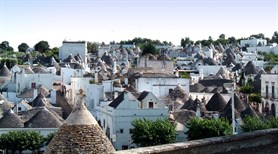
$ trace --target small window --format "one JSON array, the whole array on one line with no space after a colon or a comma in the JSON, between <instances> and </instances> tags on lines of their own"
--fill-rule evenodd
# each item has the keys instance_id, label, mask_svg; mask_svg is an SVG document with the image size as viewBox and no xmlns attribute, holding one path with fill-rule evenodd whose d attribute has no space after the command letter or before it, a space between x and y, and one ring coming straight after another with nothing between
<instances>
[{"instance_id":1,"label":"small window","mask_svg":"<svg viewBox=\"0 0 278 154\"><path fill-rule=\"evenodd\" d=\"M21 111L21 107L18 107L18 111Z\"/></svg>"},{"instance_id":2,"label":"small window","mask_svg":"<svg viewBox=\"0 0 278 154\"><path fill-rule=\"evenodd\" d=\"M36 83L32 82L34 83L31 83L31 88L36 88Z\"/></svg>"},{"instance_id":3,"label":"small window","mask_svg":"<svg viewBox=\"0 0 278 154\"><path fill-rule=\"evenodd\" d=\"M105 119L103 119L103 125L105 129Z\"/></svg>"},{"instance_id":4,"label":"small window","mask_svg":"<svg viewBox=\"0 0 278 154\"><path fill-rule=\"evenodd\" d=\"M154 102L149 102L149 108L154 108L153 103Z\"/></svg>"},{"instance_id":5,"label":"small window","mask_svg":"<svg viewBox=\"0 0 278 154\"><path fill-rule=\"evenodd\" d=\"M120 129L120 130L121 135L124 131L124 129Z\"/></svg>"}]
</instances>

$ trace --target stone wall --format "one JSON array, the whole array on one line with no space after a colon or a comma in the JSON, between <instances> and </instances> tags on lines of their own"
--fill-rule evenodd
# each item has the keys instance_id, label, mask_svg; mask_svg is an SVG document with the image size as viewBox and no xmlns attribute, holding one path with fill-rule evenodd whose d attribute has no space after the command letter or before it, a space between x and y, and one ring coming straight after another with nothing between
<instances>
[{"instance_id":1,"label":"stone wall","mask_svg":"<svg viewBox=\"0 0 278 154\"><path fill-rule=\"evenodd\" d=\"M221 137L217 137L191 141L179 143L169 144L158 146L154 146L150 147L133 149L114 152L114 154L132 154L146 154L144 153L152 154L156 153L157 154L186 154L191 153L189 154L202 153L221 153L248 148L259 147L264 145L268 145L278 143L278 129L269 129L267 130L263 130L245 133L238 135L227 136Z\"/></svg>"}]
</instances>

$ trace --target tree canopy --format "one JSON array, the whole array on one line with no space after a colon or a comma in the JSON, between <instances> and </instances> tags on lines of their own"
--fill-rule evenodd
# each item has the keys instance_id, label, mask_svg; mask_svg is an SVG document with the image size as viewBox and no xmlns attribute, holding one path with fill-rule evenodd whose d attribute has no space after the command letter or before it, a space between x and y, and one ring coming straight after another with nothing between
<instances>
[{"instance_id":1,"label":"tree canopy","mask_svg":"<svg viewBox=\"0 0 278 154\"><path fill-rule=\"evenodd\" d=\"M25 43L21 43L18 47L18 51L21 52L26 52L26 50L30 47Z\"/></svg>"},{"instance_id":2,"label":"tree canopy","mask_svg":"<svg viewBox=\"0 0 278 154\"><path fill-rule=\"evenodd\" d=\"M7 51L13 51L13 48L10 46L8 41L3 41L0 45L0 52Z\"/></svg>"},{"instance_id":3,"label":"tree canopy","mask_svg":"<svg viewBox=\"0 0 278 154\"><path fill-rule=\"evenodd\" d=\"M5 149L3 150L11 151L11 153L15 153L17 151L20 153L25 150L30 150L34 152L41 149L42 146L47 145L53 136L52 134L51 134L46 137L42 136L39 132L35 131L11 131L7 133L5 133L0 135L0 149Z\"/></svg>"},{"instance_id":4,"label":"tree canopy","mask_svg":"<svg viewBox=\"0 0 278 154\"><path fill-rule=\"evenodd\" d=\"M156 48L155 47L152 43L147 43L143 44L142 50L143 48L142 53L142 55L148 54L149 53L155 55L158 53Z\"/></svg>"},{"instance_id":5,"label":"tree canopy","mask_svg":"<svg viewBox=\"0 0 278 154\"><path fill-rule=\"evenodd\" d=\"M158 119L154 121L145 119L136 119L132 121L132 125L134 128L131 132L131 137L133 141L137 146L142 147L158 145L164 144L171 143L175 142L176 136L175 126L166 119Z\"/></svg>"},{"instance_id":6,"label":"tree canopy","mask_svg":"<svg viewBox=\"0 0 278 154\"><path fill-rule=\"evenodd\" d=\"M38 42L35 46L34 45L35 51L44 52L47 50L49 50L49 46L50 47L47 41L42 41Z\"/></svg>"}]
</instances>

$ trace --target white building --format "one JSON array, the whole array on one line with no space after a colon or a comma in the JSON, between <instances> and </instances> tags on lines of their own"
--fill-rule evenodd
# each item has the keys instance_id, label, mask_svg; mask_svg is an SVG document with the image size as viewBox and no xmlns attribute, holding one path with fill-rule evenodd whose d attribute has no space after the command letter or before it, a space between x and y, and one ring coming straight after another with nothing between
<instances>
[{"instance_id":1,"label":"white building","mask_svg":"<svg viewBox=\"0 0 278 154\"><path fill-rule=\"evenodd\" d=\"M166 118L168 115L168 108L164 104L160 102L158 98L154 96L151 92L143 92L137 99L131 92L124 91L115 99L111 103L103 104L98 104L100 115L96 118L101 126L108 136L117 150L133 148L137 145L132 144L132 140L130 134L133 128L131 124L132 121L139 118L143 118L151 120L155 120L159 118Z\"/></svg>"},{"instance_id":2,"label":"white building","mask_svg":"<svg viewBox=\"0 0 278 154\"><path fill-rule=\"evenodd\" d=\"M140 74L140 77L135 80L135 87L138 91L139 92L148 91L152 92L155 96L161 98L159 97L167 96L170 92L172 90L179 84L185 91L185 92L189 93L189 79L183 78L179 78L172 74L152 73L143 73L145 74Z\"/></svg>"},{"instance_id":3,"label":"white building","mask_svg":"<svg viewBox=\"0 0 278 154\"><path fill-rule=\"evenodd\" d=\"M62 60L63 60L67 58L71 55L75 56L75 55L79 54L83 61L83 62L87 63L87 42L85 41L79 41L75 42L67 41L63 41L62 45L59 49L59 59Z\"/></svg>"},{"instance_id":4,"label":"white building","mask_svg":"<svg viewBox=\"0 0 278 154\"><path fill-rule=\"evenodd\" d=\"M278 75L277 73L275 74L262 74L261 77L261 89L262 103L264 111L271 114L276 117L278 117L278 80Z\"/></svg>"},{"instance_id":5,"label":"white building","mask_svg":"<svg viewBox=\"0 0 278 154\"><path fill-rule=\"evenodd\" d=\"M240 46L243 47L253 47L262 46L266 46L267 44L267 40L263 39L259 39L252 37L252 38L245 40L241 40L240 42Z\"/></svg>"},{"instance_id":6,"label":"white building","mask_svg":"<svg viewBox=\"0 0 278 154\"><path fill-rule=\"evenodd\" d=\"M42 86L43 87L49 90L53 89L53 83L54 77L53 73L47 72L41 72L35 73L29 65L16 65L11 69L12 75L12 79L11 81L6 83L7 84L2 86L8 90L2 93L9 101L16 102L18 102L25 98L29 101L31 101L37 96L34 96L35 92L34 89L37 89ZM53 101L54 99L49 98ZM57 96L52 96L55 97ZM57 102L52 102L55 103Z\"/></svg>"}]
</instances>

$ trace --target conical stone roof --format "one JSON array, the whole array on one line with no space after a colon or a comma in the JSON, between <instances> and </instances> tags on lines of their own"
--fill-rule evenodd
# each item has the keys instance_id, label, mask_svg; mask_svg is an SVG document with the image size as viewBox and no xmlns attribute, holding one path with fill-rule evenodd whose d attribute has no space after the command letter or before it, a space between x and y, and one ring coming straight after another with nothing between
<instances>
[{"instance_id":1,"label":"conical stone roof","mask_svg":"<svg viewBox=\"0 0 278 154\"><path fill-rule=\"evenodd\" d=\"M11 77L11 73L5 64L1 69L0 72L0 77Z\"/></svg>"},{"instance_id":2,"label":"conical stone roof","mask_svg":"<svg viewBox=\"0 0 278 154\"><path fill-rule=\"evenodd\" d=\"M206 109L209 111L214 111L223 112L224 109L227 103L226 102L222 96L218 92L214 94L206 105Z\"/></svg>"},{"instance_id":3,"label":"conical stone roof","mask_svg":"<svg viewBox=\"0 0 278 154\"><path fill-rule=\"evenodd\" d=\"M256 74L259 72L257 71L256 67L252 61L249 61L246 65L243 70L245 74L245 75Z\"/></svg>"},{"instance_id":4,"label":"conical stone roof","mask_svg":"<svg viewBox=\"0 0 278 154\"><path fill-rule=\"evenodd\" d=\"M23 128L24 126L23 122L17 114L16 114L10 109L11 110L4 114L4 115L0 120L0 128Z\"/></svg>"},{"instance_id":5,"label":"conical stone roof","mask_svg":"<svg viewBox=\"0 0 278 154\"><path fill-rule=\"evenodd\" d=\"M84 95L79 94L75 100L77 100L76 107L69 116L64 123L59 129L49 144L45 153L47 154L56 153L69 153L73 154L88 153L93 154L108 153L115 152L114 148L109 140L103 132L97 122L88 110L84 104Z\"/></svg>"},{"instance_id":6,"label":"conical stone roof","mask_svg":"<svg viewBox=\"0 0 278 154\"><path fill-rule=\"evenodd\" d=\"M30 120L25 123L25 127L32 128L57 128L61 126L62 124L62 123L54 114L44 107L41 110L33 116Z\"/></svg>"},{"instance_id":7,"label":"conical stone roof","mask_svg":"<svg viewBox=\"0 0 278 154\"><path fill-rule=\"evenodd\" d=\"M205 88L202 84L198 83L197 83L193 85L190 85L190 92L200 92Z\"/></svg>"},{"instance_id":8,"label":"conical stone roof","mask_svg":"<svg viewBox=\"0 0 278 154\"><path fill-rule=\"evenodd\" d=\"M246 107L243 102L242 102L238 96L239 95L234 94L234 106L237 111L241 112L245 110L246 108ZM230 107L232 102L232 97L228 102L225 108Z\"/></svg>"},{"instance_id":9,"label":"conical stone roof","mask_svg":"<svg viewBox=\"0 0 278 154\"><path fill-rule=\"evenodd\" d=\"M173 91L171 91L171 93L169 94L172 100L173 98L174 100L178 98L183 99L185 98L186 100L187 96L187 95L184 89L179 85L175 87Z\"/></svg>"}]
</instances>

